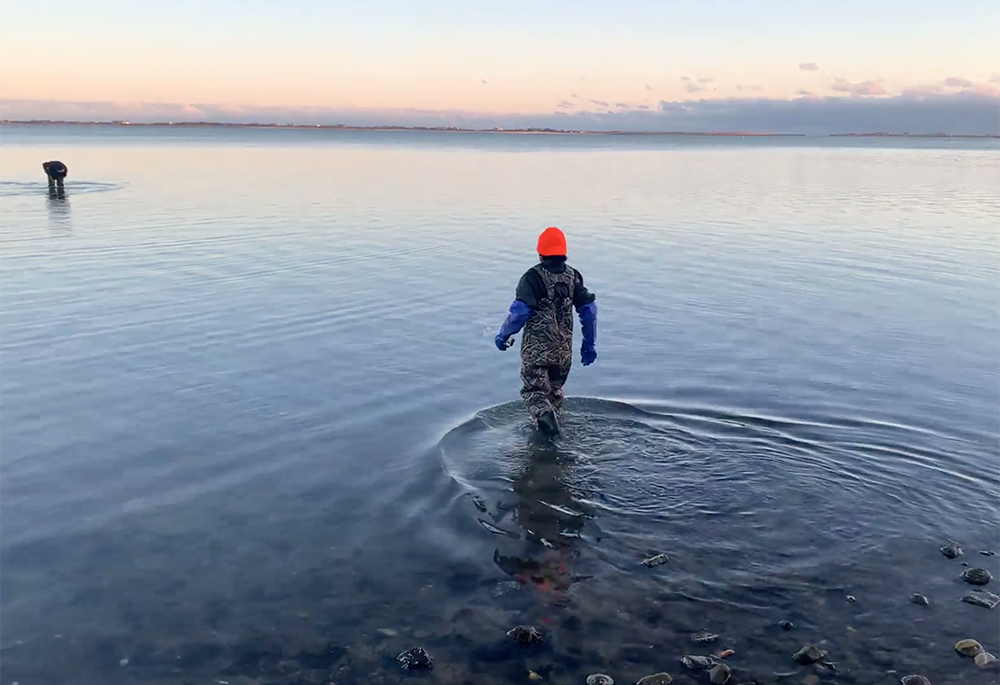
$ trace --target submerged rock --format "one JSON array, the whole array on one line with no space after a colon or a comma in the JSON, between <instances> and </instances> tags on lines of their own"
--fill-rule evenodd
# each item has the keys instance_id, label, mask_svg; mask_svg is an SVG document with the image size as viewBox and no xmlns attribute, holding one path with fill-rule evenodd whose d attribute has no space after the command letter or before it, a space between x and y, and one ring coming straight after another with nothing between
<instances>
[{"instance_id":1,"label":"submerged rock","mask_svg":"<svg viewBox=\"0 0 1000 685\"><path fill-rule=\"evenodd\" d=\"M778 626L782 628L783 630L787 631L791 630L794 626L792 622L785 620L781 620L783 621L779 621Z\"/></svg>"},{"instance_id":2,"label":"submerged rock","mask_svg":"<svg viewBox=\"0 0 1000 685\"><path fill-rule=\"evenodd\" d=\"M993 609L1000 604L1000 596L981 590L973 590L963 597L961 601L989 609Z\"/></svg>"},{"instance_id":3,"label":"submerged rock","mask_svg":"<svg viewBox=\"0 0 1000 685\"><path fill-rule=\"evenodd\" d=\"M714 654L715 657L723 659L727 658L736 653L733 649L725 649Z\"/></svg>"},{"instance_id":4,"label":"submerged rock","mask_svg":"<svg viewBox=\"0 0 1000 685\"><path fill-rule=\"evenodd\" d=\"M529 671L528 676L529 680L537 681L543 679L541 675L540 675L534 671Z\"/></svg>"},{"instance_id":5,"label":"submerged rock","mask_svg":"<svg viewBox=\"0 0 1000 685\"><path fill-rule=\"evenodd\" d=\"M507 636L522 644L530 644L541 640L543 635L535 628L531 626L520 625L513 628L507 632Z\"/></svg>"},{"instance_id":6,"label":"submerged rock","mask_svg":"<svg viewBox=\"0 0 1000 685\"><path fill-rule=\"evenodd\" d=\"M845 599L846 599L847 602L852 603L857 602L856 598L852 595L847 595Z\"/></svg>"},{"instance_id":7,"label":"submerged rock","mask_svg":"<svg viewBox=\"0 0 1000 685\"><path fill-rule=\"evenodd\" d=\"M904 676L901 680L901 685L931 685L931 682L924 676L915 674Z\"/></svg>"},{"instance_id":8,"label":"submerged rock","mask_svg":"<svg viewBox=\"0 0 1000 685\"><path fill-rule=\"evenodd\" d=\"M598 673L587 676L586 685L614 685L614 679L605 674Z\"/></svg>"},{"instance_id":9,"label":"submerged rock","mask_svg":"<svg viewBox=\"0 0 1000 685\"><path fill-rule=\"evenodd\" d=\"M432 667L432 660L429 654L423 648L417 647L399 654L395 660L405 669L409 670L424 669L428 669Z\"/></svg>"},{"instance_id":10,"label":"submerged rock","mask_svg":"<svg viewBox=\"0 0 1000 685\"><path fill-rule=\"evenodd\" d=\"M653 567L661 565L670 560L667 554L661 553L646 559L642 563L648 567Z\"/></svg>"},{"instance_id":11,"label":"submerged rock","mask_svg":"<svg viewBox=\"0 0 1000 685\"><path fill-rule=\"evenodd\" d=\"M688 655L681 658L681 662L690 670L706 670L711 668L715 665L715 661L710 657Z\"/></svg>"},{"instance_id":12,"label":"submerged rock","mask_svg":"<svg viewBox=\"0 0 1000 685\"><path fill-rule=\"evenodd\" d=\"M984 652L982 645L978 641L970 639L965 639L956 643L954 647L955 650L964 656L970 657L974 657Z\"/></svg>"},{"instance_id":13,"label":"submerged rock","mask_svg":"<svg viewBox=\"0 0 1000 685\"><path fill-rule=\"evenodd\" d=\"M915 604L922 606L929 606L929 601L926 596L916 593L910 596L910 601Z\"/></svg>"},{"instance_id":14,"label":"submerged rock","mask_svg":"<svg viewBox=\"0 0 1000 685\"><path fill-rule=\"evenodd\" d=\"M729 680L731 676L731 670L729 666L724 664L718 664L710 671L710 678L713 685L725 685Z\"/></svg>"},{"instance_id":15,"label":"submerged rock","mask_svg":"<svg viewBox=\"0 0 1000 685\"><path fill-rule=\"evenodd\" d=\"M961 547L955 543L950 543L941 547L940 550L943 555L950 559L954 559L962 555L963 551Z\"/></svg>"},{"instance_id":16,"label":"submerged rock","mask_svg":"<svg viewBox=\"0 0 1000 685\"><path fill-rule=\"evenodd\" d=\"M671 675L665 672L661 672L644 677L637 681L636 685L671 685L673 679Z\"/></svg>"},{"instance_id":17,"label":"submerged rock","mask_svg":"<svg viewBox=\"0 0 1000 685\"><path fill-rule=\"evenodd\" d=\"M997 552L988 550L981 550L979 553L984 556L992 557L997 556Z\"/></svg>"},{"instance_id":18,"label":"submerged rock","mask_svg":"<svg viewBox=\"0 0 1000 685\"><path fill-rule=\"evenodd\" d=\"M807 645L793 655L792 659L798 663L804 665L812 664L825 658L827 652L825 652L814 645Z\"/></svg>"},{"instance_id":19,"label":"submerged rock","mask_svg":"<svg viewBox=\"0 0 1000 685\"><path fill-rule=\"evenodd\" d=\"M979 586L986 585L992 581L992 575L985 569L977 567L974 567L965 569L960 575L961 579L971 584Z\"/></svg>"},{"instance_id":20,"label":"submerged rock","mask_svg":"<svg viewBox=\"0 0 1000 685\"><path fill-rule=\"evenodd\" d=\"M712 643L718 640L719 636L716 634L704 630L693 635L692 638L694 642L703 644Z\"/></svg>"},{"instance_id":21,"label":"submerged rock","mask_svg":"<svg viewBox=\"0 0 1000 685\"><path fill-rule=\"evenodd\" d=\"M995 669L1000 668L1000 660L990 653L984 651L976 655L974 658L976 665L984 669L990 668Z\"/></svg>"}]
</instances>

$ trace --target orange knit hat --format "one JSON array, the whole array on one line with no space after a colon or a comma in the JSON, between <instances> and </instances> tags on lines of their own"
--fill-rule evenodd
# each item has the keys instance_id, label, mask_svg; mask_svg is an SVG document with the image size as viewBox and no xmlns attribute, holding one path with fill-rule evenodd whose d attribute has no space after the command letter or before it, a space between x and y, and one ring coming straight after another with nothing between
<instances>
[{"instance_id":1,"label":"orange knit hat","mask_svg":"<svg viewBox=\"0 0 1000 685\"><path fill-rule=\"evenodd\" d=\"M548 227L540 234L537 244L537 252L541 257L556 256L566 256L566 240L562 231L555 227Z\"/></svg>"}]
</instances>

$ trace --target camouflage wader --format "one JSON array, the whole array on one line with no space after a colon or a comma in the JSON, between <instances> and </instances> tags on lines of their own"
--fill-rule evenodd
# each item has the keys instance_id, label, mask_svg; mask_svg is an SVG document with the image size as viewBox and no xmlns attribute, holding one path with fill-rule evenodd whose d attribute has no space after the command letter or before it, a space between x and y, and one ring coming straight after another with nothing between
<instances>
[{"instance_id":1,"label":"camouflage wader","mask_svg":"<svg viewBox=\"0 0 1000 685\"><path fill-rule=\"evenodd\" d=\"M568 377L572 361L573 325L573 310L572 296L577 273L567 265L563 273L554 273L537 264L535 269L541 277L547 294L538 304L525 325L521 347L521 376L523 385L520 395L527 404L534 423L546 411L561 409L563 400L563 387Z\"/></svg>"}]
</instances>

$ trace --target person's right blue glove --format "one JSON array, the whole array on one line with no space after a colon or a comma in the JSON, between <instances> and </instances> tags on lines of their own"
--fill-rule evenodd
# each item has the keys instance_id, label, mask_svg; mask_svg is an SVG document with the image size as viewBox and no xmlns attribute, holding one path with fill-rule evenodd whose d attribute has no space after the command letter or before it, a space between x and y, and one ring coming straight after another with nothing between
<instances>
[{"instance_id":1,"label":"person's right blue glove","mask_svg":"<svg viewBox=\"0 0 1000 685\"><path fill-rule=\"evenodd\" d=\"M501 351L506 351L510 345L508 342L510 338L521 330L530 316L531 310L527 304L519 300L514 300L509 309L509 313L495 337L495 345Z\"/></svg>"},{"instance_id":2,"label":"person's right blue glove","mask_svg":"<svg viewBox=\"0 0 1000 685\"><path fill-rule=\"evenodd\" d=\"M591 302L577 309L580 320L583 334L583 342L581 346L581 361L584 366L588 366L596 361L597 355L595 347L596 341L597 307L596 302Z\"/></svg>"}]
</instances>

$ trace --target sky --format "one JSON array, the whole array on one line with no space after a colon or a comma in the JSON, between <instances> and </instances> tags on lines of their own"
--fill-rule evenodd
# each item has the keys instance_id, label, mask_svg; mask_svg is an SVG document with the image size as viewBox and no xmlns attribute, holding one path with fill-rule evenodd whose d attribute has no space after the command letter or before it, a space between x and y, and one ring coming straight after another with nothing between
<instances>
[{"instance_id":1,"label":"sky","mask_svg":"<svg viewBox=\"0 0 1000 685\"><path fill-rule=\"evenodd\" d=\"M1000 133L1000 1L858 0L673 0L460 2L456 0L218 0L161 2L116 0L47 1L0 0L0 118L255 121L273 123L441 125L671 130L757 130L769 132L841 132L849 130L973 133Z\"/></svg>"}]
</instances>

